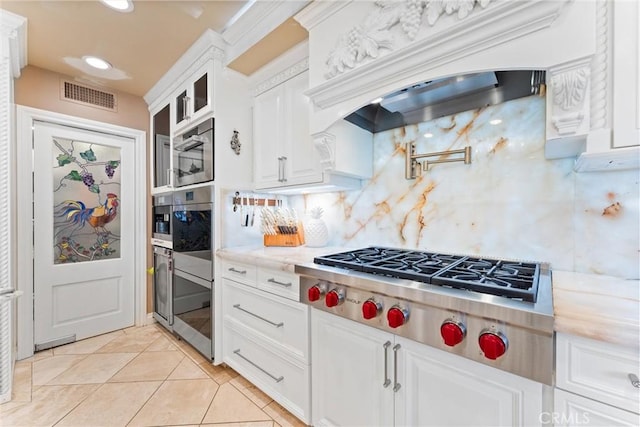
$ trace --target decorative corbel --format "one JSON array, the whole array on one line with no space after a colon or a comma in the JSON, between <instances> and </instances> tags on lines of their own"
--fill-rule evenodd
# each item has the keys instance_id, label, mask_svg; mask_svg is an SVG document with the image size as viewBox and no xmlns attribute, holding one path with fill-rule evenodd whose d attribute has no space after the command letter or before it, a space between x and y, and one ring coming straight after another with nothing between
<instances>
[{"instance_id":1,"label":"decorative corbel","mask_svg":"<svg viewBox=\"0 0 640 427\"><path fill-rule=\"evenodd\" d=\"M330 171L335 169L336 136L327 132L320 132L313 135L314 145L317 152L319 153L321 166L325 171Z\"/></svg>"},{"instance_id":2,"label":"decorative corbel","mask_svg":"<svg viewBox=\"0 0 640 427\"><path fill-rule=\"evenodd\" d=\"M548 127L547 131L553 136L560 137L589 133L589 124L590 111L589 107L590 87L590 58L564 64L548 71L549 91L550 101L547 106L550 110L549 118L553 128Z\"/></svg>"}]
</instances>

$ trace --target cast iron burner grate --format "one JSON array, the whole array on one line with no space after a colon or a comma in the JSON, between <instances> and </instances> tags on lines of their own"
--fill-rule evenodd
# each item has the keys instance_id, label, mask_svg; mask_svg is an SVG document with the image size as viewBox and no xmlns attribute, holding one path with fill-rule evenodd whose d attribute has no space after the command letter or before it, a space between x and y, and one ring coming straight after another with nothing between
<instances>
[{"instance_id":1,"label":"cast iron burner grate","mask_svg":"<svg viewBox=\"0 0 640 427\"><path fill-rule=\"evenodd\" d=\"M467 290L531 302L536 302L540 266L536 263L500 260L434 253L421 251L379 247L370 247L362 249L318 257L314 258L314 263L348 269L367 273L411 280L443 286Z\"/></svg>"}]
</instances>

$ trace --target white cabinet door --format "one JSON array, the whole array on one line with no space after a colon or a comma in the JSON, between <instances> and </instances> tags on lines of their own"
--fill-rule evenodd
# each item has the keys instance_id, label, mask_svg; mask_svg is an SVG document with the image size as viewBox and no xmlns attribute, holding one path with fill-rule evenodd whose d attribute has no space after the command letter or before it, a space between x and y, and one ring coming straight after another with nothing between
<instances>
[{"instance_id":1,"label":"white cabinet door","mask_svg":"<svg viewBox=\"0 0 640 427\"><path fill-rule=\"evenodd\" d=\"M309 74L307 70L284 83L285 108L285 131L288 135L285 139L286 145L284 155L286 159L284 163L284 185L307 184L321 182L323 177L318 156L311 137L309 124L311 109L310 99L304 93L309 87Z\"/></svg>"},{"instance_id":2,"label":"white cabinet door","mask_svg":"<svg viewBox=\"0 0 640 427\"><path fill-rule=\"evenodd\" d=\"M172 123L174 127L174 133L181 133L193 126L197 125L204 117L213 112L213 69L214 65L213 60L209 60L199 68L193 71L181 86L176 91L172 97L173 108L172 111Z\"/></svg>"},{"instance_id":3,"label":"white cabinet door","mask_svg":"<svg viewBox=\"0 0 640 427\"><path fill-rule=\"evenodd\" d=\"M394 335L374 329L313 309L312 314L312 413L314 425L366 426L393 425L393 384L385 385L385 374L392 376L392 351ZM388 363L385 371L385 343Z\"/></svg>"},{"instance_id":4,"label":"white cabinet door","mask_svg":"<svg viewBox=\"0 0 640 427\"><path fill-rule=\"evenodd\" d=\"M308 87L308 70L257 96L254 102L254 132L255 152L254 167L255 185L257 189L274 188L321 182L323 178L318 155L314 147L309 128L310 100L303 93Z\"/></svg>"},{"instance_id":5,"label":"white cabinet door","mask_svg":"<svg viewBox=\"0 0 640 427\"><path fill-rule=\"evenodd\" d=\"M282 141L285 136L283 132L283 96L284 90L282 86L277 86L255 97L254 104L254 173L255 185L257 189L272 188L281 185L281 162L279 158L283 157Z\"/></svg>"},{"instance_id":6,"label":"white cabinet door","mask_svg":"<svg viewBox=\"0 0 640 427\"><path fill-rule=\"evenodd\" d=\"M618 0L613 3L613 74L613 147L635 146L640 144L640 5L638 1L624 0Z\"/></svg>"},{"instance_id":7,"label":"white cabinet door","mask_svg":"<svg viewBox=\"0 0 640 427\"><path fill-rule=\"evenodd\" d=\"M604 427L619 426L636 426L640 425L640 415L620 409L558 389L556 389L554 395L554 411L551 413L544 413L542 421L547 424L553 424L556 426L600 426Z\"/></svg>"},{"instance_id":8,"label":"white cabinet door","mask_svg":"<svg viewBox=\"0 0 640 427\"><path fill-rule=\"evenodd\" d=\"M401 337L396 337L395 341L397 350L398 364L398 382L400 386L395 398L395 424L401 426L443 426L448 425L505 426L540 425L539 415L542 411L542 385L538 383L447 353Z\"/></svg>"}]
</instances>

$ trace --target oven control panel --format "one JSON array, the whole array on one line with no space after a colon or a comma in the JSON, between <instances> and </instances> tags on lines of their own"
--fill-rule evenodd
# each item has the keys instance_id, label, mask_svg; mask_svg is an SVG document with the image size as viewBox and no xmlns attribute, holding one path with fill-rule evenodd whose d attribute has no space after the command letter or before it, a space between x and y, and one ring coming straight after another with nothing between
<instances>
[{"instance_id":1,"label":"oven control panel","mask_svg":"<svg viewBox=\"0 0 640 427\"><path fill-rule=\"evenodd\" d=\"M302 302L314 308L410 339L460 356L550 385L552 380L547 373L553 371L553 339L549 335L504 323L500 321L395 298L360 289L302 276L300 283L301 289L300 298ZM535 360L535 366L531 366L526 360Z\"/></svg>"}]
</instances>

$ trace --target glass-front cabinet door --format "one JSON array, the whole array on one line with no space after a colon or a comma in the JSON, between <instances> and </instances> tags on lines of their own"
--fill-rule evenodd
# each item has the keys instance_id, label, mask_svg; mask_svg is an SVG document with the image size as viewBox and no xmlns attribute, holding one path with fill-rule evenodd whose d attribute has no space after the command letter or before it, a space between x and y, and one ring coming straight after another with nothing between
<instances>
[{"instance_id":1,"label":"glass-front cabinet door","mask_svg":"<svg viewBox=\"0 0 640 427\"><path fill-rule=\"evenodd\" d=\"M173 95L174 110L173 123L175 126L174 132L179 133L186 129L187 125L192 125L196 124L208 114L213 111L212 101L213 83L213 61L207 61L204 65L197 69L185 83L185 85L177 90Z\"/></svg>"},{"instance_id":2,"label":"glass-front cabinet door","mask_svg":"<svg viewBox=\"0 0 640 427\"><path fill-rule=\"evenodd\" d=\"M166 106L153 115L152 129L153 141L152 160L153 166L152 177L154 190L169 188L172 184L171 169L170 123L170 104Z\"/></svg>"}]
</instances>

